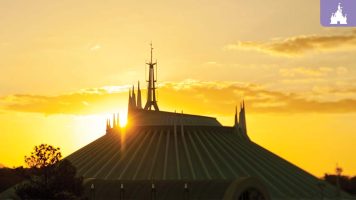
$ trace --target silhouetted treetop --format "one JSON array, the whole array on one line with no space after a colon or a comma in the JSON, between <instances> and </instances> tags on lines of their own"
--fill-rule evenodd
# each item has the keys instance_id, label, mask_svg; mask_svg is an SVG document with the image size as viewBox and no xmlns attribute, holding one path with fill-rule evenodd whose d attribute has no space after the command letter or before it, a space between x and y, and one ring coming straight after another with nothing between
<instances>
[{"instance_id":1,"label":"silhouetted treetop","mask_svg":"<svg viewBox=\"0 0 356 200\"><path fill-rule=\"evenodd\" d=\"M18 196L22 199L67 199L65 200L74 199L80 199L83 189L82 183L83 181L82 177L76 177L76 168L67 160L60 160L62 156L59 148L56 148L50 145L42 144L34 147L34 150L29 157L25 156L25 162L30 167L29 172L29 176L27 180L17 186L15 190Z\"/></svg>"},{"instance_id":2,"label":"silhouetted treetop","mask_svg":"<svg viewBox=\"0 0 356 200\"><path fill-rule=\"evenodd\" d=\"M41 168L50 166L58 162L62 157L60 150L60 148L56 148L50 145L46 144L40 144L42 145L35 146L33 151L29 157L25 156L25 163L31 168Z\"/></svg>"}]
</instances>

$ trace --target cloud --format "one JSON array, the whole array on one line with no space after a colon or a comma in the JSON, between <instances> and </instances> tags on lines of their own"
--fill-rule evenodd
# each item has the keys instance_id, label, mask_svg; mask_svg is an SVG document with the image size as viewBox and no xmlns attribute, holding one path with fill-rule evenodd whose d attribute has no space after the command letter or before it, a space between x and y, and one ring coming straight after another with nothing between
<instances>
[{"instance_id":1,"label":"cloud","mask_svg":"<svg viewBox=\"0 0 356 200\"><path fill-rule=\"evenodd\" d=\"M72 114L77 115L85 114L106 113L111 112L113 108L115 108L117 104L126 105L128 86L105 86L107 87L84 89L74 93L52 96L38 95L22 94L18 94L0 97L0 109L14 111L26 112L41 113L48 115L55 114Z\"/></svg>"},{"instance_id":2,"label":"cloud","mask_svg":"<svg viewBox=\"0 0 356 200\"><path fill-rule=\"evenodd\" d=\"M183 110L187 113L222 115L231 114L236 104L237 106L244 98L249 113L306 113L310 112L325 113L345 113L356 112L356 99L352 98L346 98L332 101L327 99L319 100L314 100L300 94L294 93L286 93L269 90L260 85L250 84L235 82L207 82L192 80L178 82L165 82L160 85L158 91L158 98L161 109L172 111L176 110L178 111ZM101 113L109 113L116 109L119 105L126 107L128 94L126 86L117 86L122 89L113 92L108 89L101 88L89 89L74 93L54 96L32 95L11 95L0 98L0 108L4 110L11 111L42 113L47 115L54 114L70 114L77 115ZM352 93L356 96L356 88L351 88L347 90L338 90L339 93L345 92ZM334 88L326 91L331 93L335 92Z\"/></svg>"},{"instance_id":3,"label":"cloud","mask_svg":"<svg viewBox=\"0 0 356 200\"><path fill-rule=\"evenodd\" d=\"M342 67L287 67L283 68L280 68L279 71L280 76L283 77L282 82L284 81L297 82L310 82L325 81L327 77L331 77L342 76L349 72L348 68Z\"/></svg>"},{"instance_id":4,"label":"cloud","mask_svg":"<svg viewBox=\"0 0 356 200\"><path fill-rule=\"evenodd\" d=\"M172 92L171 88L178 86L174 83L168 84L161 88L162 98L170 99L169 103L176 105L182 105L189 110L200 110L215 114L226 114L231 113L231 109L244 98L248 107L249 113L300 113L307 112L330 113L356 112L356 99L344 99L332 101L325 100L323 101L310 100L308 96L304 96L294 93L286 93L265 89L264 87L257 85L236 83L232 82L195 82L189 81L189 88L180 82L181 88L175 88Z\"/></svg>"},{"instance_id":5,"label":"cloud","mask_svg":"<svg viewBox=\"0 0 356 200\"><path fill-rule=\"evenodd\" d=\"M88 49L91 51L97 51L102 48L100 44L97 44L92 46Z\"/></svg>"},{"instance_id":6,"label":"cloud","mask_svg":"<svg viewBox=\"0 0 356 200\"><path fill-rule=\"evenodd\" d=\"M312 68L302 67L297 67L293 68L281 68L279 71L280 75L284 77L294 77L298 76L313 77L323 77L335 71L333 68L327 67ZM340 71L347 70L346 68L341 68ZM338 73L339 72L339 68L337 68Z\"/></svg>"},{"instance_id":7,"label":"cloud","mask_svg":"<svg viewBox=\"0 0 356 200\"><path fill-rule=\"evenodd\" d=\"M343 75L349 72L349 70L347 68L343 67L337 67L336 69L336 73L339 75Z\"/></svg>"},{"instance_id":8,"label":"cloud","mask_svg":"<svg viewBox=\"0 0 356 200\"><path fill-rule=\"evenodd\" d=\"M344 50L352 48L356 48L356 32L354 31L345 35L330 35L326 36L312 35L305 35L287 38L285 39L279 39L265 42L247 41L240 41L236 43L226 45L224 49L231 50L253 50L258 51L272 55L281 56L300 56L305 54L309 52L316 52L331 51Z\"/></svg>"},{"instance_id":9,"label":"cloud","mask_svg":"<svg viewBox=\"0 0 356 200\"><path fill-rule=\"evenodd\" d=\"M236 104L237 104L244 98L248 106L248 110L255 113L278 112L288 113L311 112L331 113L348 112L356 112L356 99L343 99L332 101L325 99L323 101L309 100L309 96L304 96L294 93L286 93L265 89L263 86L251 84L245 84L230 82L195 82L189 81L189 89L181 83L182 87L174 92L169 89L173 86L178 86L174 83L171 83L171 85L161 88L163 94L167 90L166 94L174 97L170 102L171 103L178 106L182 100L184 106L194 110L194 108L199 108L199 110L207 110L212 113L227 112L225 113L231 112L231 108ZM334 92L332 89L330 92Z\"/></svg>"}]
</instances>

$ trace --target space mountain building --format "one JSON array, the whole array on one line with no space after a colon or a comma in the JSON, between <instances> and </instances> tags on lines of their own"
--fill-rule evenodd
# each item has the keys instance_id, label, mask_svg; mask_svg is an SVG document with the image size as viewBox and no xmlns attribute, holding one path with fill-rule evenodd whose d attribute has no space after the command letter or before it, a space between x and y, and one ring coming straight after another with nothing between
<instances>
[{"instance_id":1,"label":"space mountain building","mask_svg":"<svg viewBox=\"0 0 356 200\"><path fill-rule=\"evenodd\" d=\"M234 126L222 126L216 118L204 116L162 111L159 108L156 97L156 62L152 62L152 45L151 48L151 60L147 63L149 70L149 77L147 83L147 90L146 103L142 104L141 90L139 83L136 92L134 88L129 90L128 108L128 125L124 128L119 127L118 115L114 115L112 120L107 120L106 129L106 134L75 152L67 157L77 168L77 173L85 178L85 195L90 199L169 199L177 199L181 200L196 199L260 200L277 199L283 200L294 199L348 199L352 197L312 175L255 143L248 137L245 112L245 102L241 103L239 110L235 109Z\"/></svg>"}]
</instances>

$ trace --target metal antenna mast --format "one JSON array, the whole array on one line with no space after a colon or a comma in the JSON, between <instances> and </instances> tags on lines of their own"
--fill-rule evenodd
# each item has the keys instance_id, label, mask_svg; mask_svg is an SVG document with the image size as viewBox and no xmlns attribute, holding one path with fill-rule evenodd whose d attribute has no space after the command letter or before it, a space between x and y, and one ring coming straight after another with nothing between
<instances>
[{"instance_id":1,"label":"metal antenna mast","mask_svg":"<svg viewBox=\"0 0 356 200\"><path fill-rule=\"evenodd\" d=\"M157 104L156 95L155 88L156 90L155 84L157 81L156 77L155 79L154 66L158 63L154 62L153 61L153 51L152 42L150 43L151 51L150 61L149 63L145 63L149 66L149 79L145 81L149 82L148 83L147 94L147 101L144 108L146 110L152 110L152 106L154 109L154 110L159 111L158 105ZM157 65L156 68L157 70Z\"/></svg>"}]
</instances>

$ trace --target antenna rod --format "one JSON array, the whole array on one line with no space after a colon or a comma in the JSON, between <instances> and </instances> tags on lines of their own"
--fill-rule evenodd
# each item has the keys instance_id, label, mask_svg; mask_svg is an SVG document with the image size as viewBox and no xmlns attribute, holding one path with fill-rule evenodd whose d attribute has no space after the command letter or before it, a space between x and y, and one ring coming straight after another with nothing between
<instances>
[{"instance_id":1,"label":"antenna rod","mask_svg":"<svg viewBox=\"0 0 356 200\"><path fill-rule=\"evenodd\" d=\"M151 64L152 62L152 58L153 54L152 56L153 52L152 42L150 43L151 49Z\"/></svg>"},{"instance_id":2,"label":"antenna rod","mask_svg":"<svg viewBox=\"0 0 356 200\"><path fill-rule=\"evenodd\" d=\"M157 76L156 77L155 75L155 71L154 66L158 64L156 63L158 62L153 63L153 52L152 41L150 44L150 48L151 52L150 62L145 64L149 65L149 76L147 88L147 100L144 110L151 110L152 108L152 107L157 111L159 111L158 105L157 104L156 95L155 88L156 90L155 84L157 81ZM157 75L157 66L156 67L156 75Z\"/></svg>"}]
</instances>

